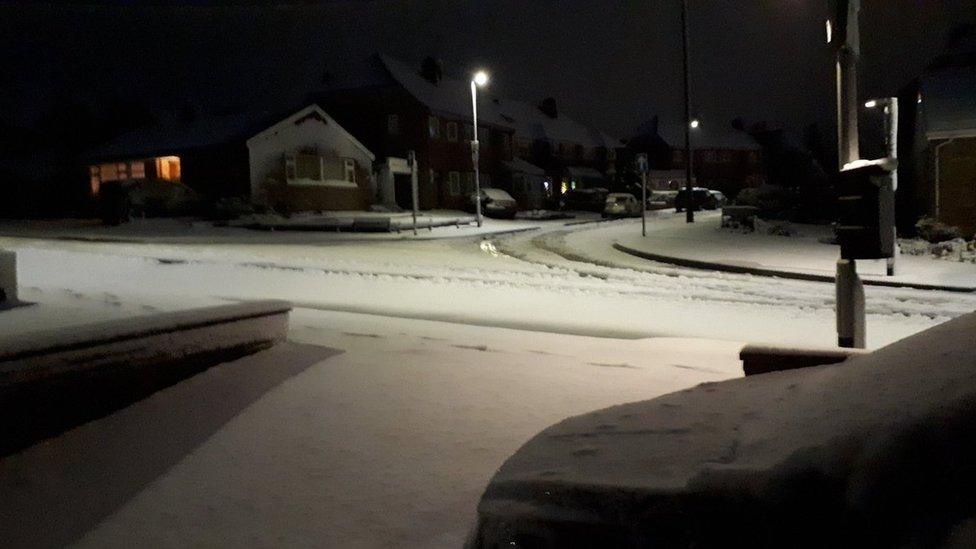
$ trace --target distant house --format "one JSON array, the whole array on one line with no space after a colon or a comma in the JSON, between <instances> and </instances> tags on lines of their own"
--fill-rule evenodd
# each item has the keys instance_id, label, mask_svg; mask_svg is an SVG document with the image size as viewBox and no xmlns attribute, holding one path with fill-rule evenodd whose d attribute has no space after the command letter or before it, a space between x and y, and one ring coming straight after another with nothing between
<instances>
[{"instance_id":1,"label":"distant house","mask_svg":"<svg viewBox=\"0 0 976 549\"><path fill-rule=\"evenodd\" d=\"M551 201L557 202L562 194L579 187L610 187L615 179L618 150L624 146L620 141L601 131L581 123L558 111L555 100L547 97L537 105L515 100L495 100L496 109L515 127L515 156L543 168L554 184L551 188Z\"/></svg>"},{"instance_id":2,"label":"distant house","mask_svg":"<svg viewBox=\"0 0 976 549\"><path fill-rule=\"evenodd\" d=\"M394 184L380 187L390 189L377 199L383 204L411 208L410 178L408 174L396 175L403 170L383 168L388 163L395 167L413 150L417 159L420 208L461 208L475 188L470 144L475 131L471 122L471 99L469 82L444 78L438 65L431 58L425 62L424 71L419 71L385 55L373 55L363 67L350 66L347 74L331 83L328 89L309 98L336 115L345 126L379 156L380 170L395 176ZM507 172L504 162L512 160L512 141L514 130L509 120L504 119L486 95L479 102L478 139L480 143L479 173L482 186L491 186L501 183Z\"/></svg>"},{"instance_id":3,"label":"distant house","mask_svg":"<svg viewBox=\"0 0 976 549\"><path fill-rule=\"evenodd\" d=\"M553 182L543 169L517 157L509 161L505 161L505 165L508 170L508 175L512 183L511 193L523 209L543 209L549 207L553 194Z\"/></svg>"},{"instance_id":4,"label":"distant house","mask_svg":"<svg viewBox=\"0 0 976 549\"><path fill-rule=\"evenodd\" d=\"M109 182L150 180L183 183L210 202L229 197L242 197L288 211L310 210L362 209L369 205L374 192L372 172L373 154L319 107L312 105L286 116L270 116L264 113L253 113L204 117L189 121L156 125L130 132L94 150L88 156L91 193L98 196L101 186Z\"/></svg>"},{"instance_id":5,"label":"distant house","mask_svg":"<svg viewBox=\"0 0 976 549\"><path fill-rule=\"evenodd\" d=\"M745 133L734 129L731 125L705 122L691 130L690 138L692 153L692 178L695 185L721 191L729 197L735 197L742 188L759 186L764 180L761 147ZM686 160L684 145L684 125L659 125L656 117L641 125L634 136L628 139L629 157L639 153L648 154L649 164L653 171L668 171L668 187L673 186L669 181L678 180L684 185Z\"/></svg>"},{"instance_id":6,"label":"distant house","mask_svg":"<svg viewBox=\"0 0 976 549\"><path fill-rule=\"evenodd\" d=\"M475 185L470 146L473 135L469 81L445 78L436 62L428 58L419 70L385 55L374 55L362 69L348 68L348 74L335 77L328 89L311 97L333 114L380 157L380 171L390 158L395 166L410 150L415 151L418 161L420 204L422 208L446 207L457 208L465 204ZM489 88L480 92L478 138L481 148L479 167L482 185L503 188L517 197L529 195L513 186L525 184L513 179L513 174L540 175L522 165L513 169L510 164L516 157L544 171L545 177L536 182L549 205L557 203L562 184L570 185L565 169L568 165L598 169L602 178L613 177L619 141L557 112L554 100L548 99L538 105L494 97ZM380 200L389 205L410 206L409 177L399 174L392 185L394 197L385 196Z\"/></svg>"},{"instance_id":7,"label":"distant house","mask_svg":"<svg viewBox=\"0 0 976 549\"><path fill-rule=\"evenodd\" d=\"M947 54L937 59L899 94L899 223L902 230L908 229L919 216L930 216L950 225L957 226L970 238L976 231L976 46L971 49Z\"/></svg>"}]
</instances>

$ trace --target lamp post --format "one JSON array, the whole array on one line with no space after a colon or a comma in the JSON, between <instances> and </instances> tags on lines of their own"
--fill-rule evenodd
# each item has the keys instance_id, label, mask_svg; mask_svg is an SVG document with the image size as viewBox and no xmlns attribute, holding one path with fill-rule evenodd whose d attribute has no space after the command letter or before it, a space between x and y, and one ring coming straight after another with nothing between
<instances>
[{"instance_id":1,"label":"lamp post","mask_svg":"<svg viewBox=\"0 0 976 549\"><path fill-rule=\"evenodd\" d=\"M488 74L484 71L479 71L474 74L470 84L472 104L473 124L473 134L471 144L471 152L474 169L476 213L476 221L478 227L482 227L483 221L482 214L480 188L479 165L479 148L478 133L477 110L477 87L484 86L488 80Z\"/></svg>"},{"instance_id":2,"label":"lamp post","mask_svg":"<svg viewBox=\"0 0 976 549\"><path fill-rule=\"evenodd\" d=\"M694 207L691 161L690 132L692 122L690 112L689 69L689 41L687 11L687 0L682 0L682 7L681 16L683 36L683 82L685 125L686 184L686 187L691 207L686 208L686 222L690 223L694 222Z\"/></svg>"}]
</instances>

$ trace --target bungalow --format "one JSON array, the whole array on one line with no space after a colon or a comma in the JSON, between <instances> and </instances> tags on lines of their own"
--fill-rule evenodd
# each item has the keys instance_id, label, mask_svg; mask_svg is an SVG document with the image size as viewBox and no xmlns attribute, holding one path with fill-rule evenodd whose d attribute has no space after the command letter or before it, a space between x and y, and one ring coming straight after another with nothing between
<instances>
[{"instance_id":1,"label":"bungalow","mask_svg":"<svg viewBox=\"0 0 976 549\"><path fill-rule=\"evenodd\" d=\"M252 113L209 117L148 127L123 135L88 154L91 193L97 196L105 183L151 181L184 184L210 204L224 197L239 197L286 211L314 210L363 209L370 204L375 191L372 173L373 154L319 107L312 104L286 117Z\"/></svg>"}]
</instances>

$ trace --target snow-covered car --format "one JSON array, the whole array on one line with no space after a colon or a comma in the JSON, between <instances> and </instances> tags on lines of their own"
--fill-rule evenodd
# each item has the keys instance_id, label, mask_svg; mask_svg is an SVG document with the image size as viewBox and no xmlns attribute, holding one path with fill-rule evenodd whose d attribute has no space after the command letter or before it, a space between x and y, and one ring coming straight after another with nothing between
<instances>
[{"instance_id":1,"label":"snow-covered car","mask_svg":"<svg viewBox=\"0 0 976 549\"><path fill-rule=\"evenodd\" d=\"M713 190L708 191L715 199L716 207L721 207L727 204L728 200L726 196L721 191Z\"/></svg>"},{"instance_id":2,"label":"snow-covered car","mask_svg":"<svg viewBox=\"0 0 976 549\"><path fill-rule=\"evenodd\" d=\"M624 217L639 216L641 212L640 202L631 194L627 193L610 193L605 200L605 205L602 214L604 218L615 217Z\"/></svg>"},{"instance_id":3,"label":"snow-covered car","mask_svg":"<svg viewBox=\"0 0 976 549\"><path fill-rule=\"evenodd\" d=\"M518 210L518 205L514 198L504 190L493 188L486 188L481 190L480 199L482 212L483 216L498 218L514 219ZM475 212L478 195L472 193L469 198L469 202L468 211Z\"/></svg>"},{"instance_id":4,"label":"snow-covered car","mask_svg":"<svg viewBox=\"0 0 976 549\"><path fill-rule=\"evenodd\" d=\"M687 189L680 190L675 198L675 208L678 213L689 207L694 210L713 210L719 207L718 200L708 188L694 187L690 194Z\"/></svg>"}]
</instances>

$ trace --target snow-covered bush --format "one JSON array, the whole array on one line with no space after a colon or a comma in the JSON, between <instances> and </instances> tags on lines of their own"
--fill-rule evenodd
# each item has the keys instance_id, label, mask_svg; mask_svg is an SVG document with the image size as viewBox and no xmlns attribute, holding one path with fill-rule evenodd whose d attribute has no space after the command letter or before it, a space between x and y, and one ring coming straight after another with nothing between
<instances>
[{"instance_id":1,"label":"snow-covered bush","mask_svg":"<svg viewBox=\"0 0 976 549\"><path fill-rule=\"evenodd\" d=\"M932 243L936 243L956 239L961 237L961 232L957 227L948 225L928 217L922 217L916 224L916 229L919 236L926 241Z\"/></svg>"}]
</instances>

